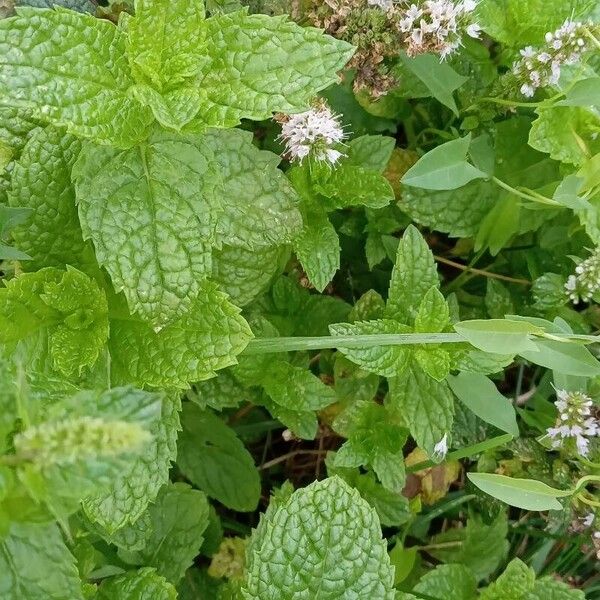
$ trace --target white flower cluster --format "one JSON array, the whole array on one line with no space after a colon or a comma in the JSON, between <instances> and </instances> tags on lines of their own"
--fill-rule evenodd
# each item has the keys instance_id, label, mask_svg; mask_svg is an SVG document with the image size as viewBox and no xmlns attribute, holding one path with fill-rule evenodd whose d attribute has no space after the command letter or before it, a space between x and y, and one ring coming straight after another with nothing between
<instances>
[{"instance_id":1,"label":"white flower cluster","mask_svg":"<svg viewBox=\"0 0 600 600\"><path fill-rule=\"evenodd\" d=\"M434 446L432 459L441 461L445 458L448 452L448 437L447 432Z\"/></svg>"},{"instance_id":2,"label":"white flower cluster","mask_svg":"<svg viewBox=\"0 0 600 600\"><path fill-rule=\"evenodd\" d=\"M569 276L565 284L565 290L570 300L576 304L580 301L589 302L596 292L600 291L600 248L595 250L592 255L577 265L575 269L575 274Z\"/></svg>"},{"instance_id":3,"label":"white flower cluster","mask_svg":"<svg viewBox=\"0 0 600 600\"><path fill-rule=\"evenodd\" d=\"M555 404L559 414L555 427L547 428L547 435L552 441L552 448L564 447L565 443L574 442L577 452L582 456L588 456L590 438L600 435L600 424L596 418L592 416L591 408L593 403L589 397L581 392L568 392L564 390L557 390L558 399Z\"/></svg>"},{"instance_id":4,"label":"white flower cluster","mask_svg":"<svg viewBox=\"0 0 600 600\"><path fill-rule=\"evenodd\" d=\"M532 97L538 88L557 84L560 78L561 66L579 62L583 53L590 48L584 31L586 24L567 20L561 27L554 32L548 32L545 36L546 45L542 49L529 46L520 51L521 58L513 64L512 72L522 83L520 90L525 97Z\"/></svg>"},{"instance_id":5,"label":"white flower cluster","mask_svg":"<svg viewBox=\"0 0 600 600\"><path fill-rule=\"evenodd\" d=\"M291 161L300 161L309 156L318 161L327 161L333 166L344 154L336 148L346 137L338 115L334 114L326 104L322 103L308 111L293 115L285 115L278 118L282 125L282 132L279 139L285 143L285 151Z\"/></svg>"},{"instance_id":6,"label":"white flower cluster","mask_svg":"<svg viewBox=\"0 0 600 600\"><path fill-rule=\"evenodd\" d=\"M417 4L412 4L407 8L402 8L399 24L400 33L406 34L404 40L407 45L406 53L410 56L428 52L438 53L444 59L451 54L461 45L462 33L464 31L473 38L478 38L480 34L480 27L471 21L470 15L478 4L473 0L463 0L455 4L452 0L426 0Z\"/></svg>"}]
</instances>

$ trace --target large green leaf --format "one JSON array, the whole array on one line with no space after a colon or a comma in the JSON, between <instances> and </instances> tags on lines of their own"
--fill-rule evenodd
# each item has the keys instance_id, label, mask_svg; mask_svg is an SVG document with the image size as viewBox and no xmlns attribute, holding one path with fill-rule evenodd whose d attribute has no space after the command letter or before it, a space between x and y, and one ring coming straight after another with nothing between
<instances>
[{"instance_id":1,"label":"large green leaf","mask_svg":"<svg viewBox=\"0 0 600 600\"><path fill-rule=\"evenodd\" d=\"M58 125L64 125L70 133L121 147L128 147L145 137L153 114L128 95L128 89L133 82L125 54L125 34L110 21L62 9L58 10L21 8L17 16L0 20L0 103L25 109L35 118Z\"/></svg>"},{"instance_id":2,"label":"large green leaf","mask_svg":"<svg viewBox=\"0 0 600 600\"><path fill-rule=\"evenodd\" d=\"M336 476L310 485L293 493L287 500L277 506L268 514L254 534L248 556L246 579L241 593L248 600L291 600L302 597L324 600L341 600L347 598L376 598L382 600L394 600L393 580L394 575L381 534L379 521L375 512L358 493Z\"/></svg>"},{"instance_id":3,"label":"large green leaf","mask_svg":"<svg viewBox=\"0 0 600 600\"><path fill-rule=\"evenodd\" d=\"M84 237L93 240L99 262L107 268L116 289L124 291L131 309L157 326L161 326L188 311L200 289L201 281L211 274L211 248L222 241L233 246L260 248L288 242L300 227L300 216L294 205L295 195L285 176L276 168L279 158L253 146L249 132L232 130L213 132L199 136L185 136L158 132L144 145L126 151L86 144L73 170Z\"/></svg>"},{"instance_id":4,"label":"large green leaf","mask_svg":"<svg viewBox=\"0 0 600 600\"><path fill-rule=\"evenodd\" d=\"M48 600L48 598L69 598L69 600L82 600L81 583L74 558L67 549L57 524L12 523L8 535L0 541L0 596L5 600Z\"/></svg>"},{"instance_id":5,"label":"large green leaf","mask_svg":"<svg viewBox=\"0 0 600 600\"><path fill-rule=\"evenodd\" d=\"M284 17L270 17L258 14L249 15L243 11L229 14L216 14L206 21L206 46L207 58L199 76L199 86L201 101L199 113L188 126L192 131L212 126L228 127L235 126L243 118L259 120L270 118L273 112L299 112L308 108L316 93L337 81L336 71L340 70L353 53L353 48L347 43L324 35L314 28L301 27Z\"/></svg>"},{"instance_id":6,"label":"large green leaf","mask_svg":"<svg viewBox=\"0 0 600 600\"><path fill-rule=\"evenodd\" d=\"M178 439L178 452L177 463L183 474L197 487L229 508L238 511L252 511L256 509L261 492L260 479L252 457L235 433L218 417L209 411L201 411L199 407L188 402L184 407L182 417L183 430Z\"/></svg>"},{"instance_id":7,"label":"large green leaf","mask_svg":"<svg viewBox=\"0 0 600 600\"><path fill-rule=\"evenodd\" d=\"M90 243L84 242L75 203L75 190L71 183L71 170L82 145L76 138L53 126L49 126L44 129L37 129L30 138L13 170L8 199L11 206L31 209L30 218L22 224L12 229L11 234L18 248L27 253L32 260L22 263L25 269L31 271L48 266L62 267L69 264L85 271L93 268L96 262Z\"/></svg>"},{"instance_id":8,"label":"large green leaf","mask_svg":"<svg viewBox=\"0 0 600 600\"><path fill-rule=\"evenodd\" d=\"M537 347L534 341L530 339L530 335L543 333L543 329L528 322L508 319L491 319L487 320L475 319L460 322L453 325L455 330L459 333L471 344L477 348L486 352L501 354L518 353L525 351L536 351Z\"/></svg>"}]
</instances>

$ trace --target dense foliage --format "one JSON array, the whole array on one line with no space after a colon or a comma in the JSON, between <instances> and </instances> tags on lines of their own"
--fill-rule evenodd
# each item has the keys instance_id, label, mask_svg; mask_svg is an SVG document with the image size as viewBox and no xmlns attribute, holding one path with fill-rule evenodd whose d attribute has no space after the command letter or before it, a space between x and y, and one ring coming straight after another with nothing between
<instances>
[{"instance_id":1,"label":"dense foliage","mask_svg":"<svg viewBox=\"0 0 600 600\"><path fill-rule=\"evenodd\" d=\"M447 600L577 600L600 597L600 336L600 14L595 3L582 0L255 0L109 0L0 0L0 597L4 600Z\"/></svg>"}]
</instances>

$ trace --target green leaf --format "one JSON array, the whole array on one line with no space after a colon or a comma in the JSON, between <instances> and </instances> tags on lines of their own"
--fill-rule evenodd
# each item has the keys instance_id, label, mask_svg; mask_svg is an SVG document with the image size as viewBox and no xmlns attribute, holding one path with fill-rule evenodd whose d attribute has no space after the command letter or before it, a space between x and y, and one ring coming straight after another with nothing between
<instances>
[{"instance_id":1,"label":"green leaf","mask_svg":"<svg viewBox=\"0 0 600 600\"><path fill-rule=\"evenodd\" d=\"M536 349L532 350L519 352L522 357L531 362L564 374L587 377L593 377L600 374L600 362L591 353L586 347L576 343L570 343L541 338L535 340Z\"/></svg>"},{"instance_id":2,"label":"green leaf","mask_svg":"<svg viewBox=\"0 0 600 600\"><path fill-rule=\"evenodd\" d=\"M458 564L454 565L439 565L433 570L425 574L413 589L416 594L426 594L428 598L442 599L451 598L454 600L474 600L477 596L477 585L475 577L471 571L463 565Z\"/></svg>"},{"instance_id":3,"label":"green leaf","mask_svg":"<svg viewBox=\"0 0 600 600\"><path fill-rule=\"evenodd\" d=\"M163 399L161 417L150 430L152 441L145 452L115 478L104 492L83 502L83 509L88 518L110 535L126 525L136 522L143 514L149 503L154 501L161 486L167 482L171 461L175 460L177 434L180 427L179 422L180 401L178 397L174 398L166 395Z\"/></svg>"},{"instance_id":4,"label":"green leaf","mask_svg":"<svg viewBox=\"0 0 600 600\"><path fill-rule=\"evenodd\" d=\"M437 284L429 289L423 298L419 306L417 314L415 318L415 332L420 333L424 333L428 332L437 333L441 332L446 328L449 323L449 307L443 295L439 290Z\"/></svg>"},{"instance_id":5,"label":"green leaf","mask_svg":"<svg viewBox=\"0 0 600 600\"><path fill-rule=\"evenodd\" d=\"M340 209L350 206L363 205L374 209L386 207L395 198L393 188L386 178L378 173L343 161L334 170L328 169L314 182L315 190L331 200L331 209Z\"/></svg>"},{"instance_id":6,"label":"green leaf","mask_svg":"<svg viewBox=\"0 0 600 600\"><path fill-rule=\"evenodd\" d=\"M541 511L550 510L562 510L562 506L556 499L571 496L573 491L555 489L537 480L512 478L502 475L487 473L468 473L468 477L472 483L484 492L512 506L529 510Z\"/></svg>"},{"instance_id":7,"label":"green leaf","mask_svg":"<svg viewBox=\"0 0 600 600\"><path fill-rule=\"evenodd\" d=\"M108 337L108 310L105 295L95 281L73 268L62 271L51 267L29 274L25 274L5 282L6 287L0 289L0 343L13 344L41 331L48 337L45 343L54 368L62 374L68 376L95 363Z\"/></svg>"},{"instance_id":8,"label":"green leaf","mask_svg":"<svg viewBox=\"0 0 600 600\"><path fill-rule=\"evenodd\" d=\"M157 574L155 570L151 568L143 568L136 571L132 571L103 580L94 598L96 600L176 600L177 596L177 591L165 578Z\"/></svg>"},{"instance_id":9,"label":"green leaf","mask_svg":"<svg viewBox=\"0 0 600 600\"><path fill-rule=\"evenodd\" d=\"M79 502L89 495L101 493L119 474L128 469L148 450L152 437L150 432L160 417L161 397L156 394L125 387L112 389L103 393L83 391L52 405L40 423L33 423L14 437L15 454L27 457L27 461L19 467L19 475L34 498L47 503L54 513L63 516L76 510Z\"/></svg>"},{"instance_id":10,"label":"green leaf","mask_svg":"<svg viewBox=\"0 0 600 600\"><path fill-rule=\"evenodd\" d=\"M14 5L16 7L23 6L27 6L39 8L52 8L56 6L64 7L77 12L95 13L97 7L92 0L15 0Z\"/></svg>"},{"instance_id":11,"label":"green leaf","mask_svg":"<svg viewBox=\"0 0 600 600\"><path fill-rule=\"evenodd\" d=\"M432 229L446 233L453 237L470 237L476 234L481 223L496 201L497 197L497 189L493 183L486 180L476 179L455 190L448 190L434 191L403 185L399 206L404 211L416 222Z\"/></svg>"},{"instance_id":12,"label":"green leaf","mask_svg":"<svg viewBox=\"0 0 600 600\"><path fill-rule=\"evenodd\" d=\"M31 209L31 217L13 229L11 234L18 248L27 253L32 258L23 267L30 272L47 266L62 267L67 263L88 272L95 268L95 260L91 244L84 242L75 203L75 191L70 178L72 168L81 148L81 143L74 137L53 126L35 130L25 146L19 160L14 166L8 198L10 206Z\"/></svg>"},{"instance_id":13,"label":"green leaf","mask_svg":"<svg viewBox=\"0 0 600 600\"><path fill-rule=\"evenodd\" d=\"M253 458L231 428L215 415L208 411L202 411L195 405L186 402L183 411L183 430L178 439L178 452L177 463L181 471L194 485L232 510L249 512L256 509L261 493L260 479Z\"/></svg>"},{"instance_id":14,"label":"green leaf","mask_svg":"<svg viewBox=\"0 0 600 600\"><path fill-rule=\"evenodd\" d=\"M470 569L479 581L486 578L495 571L506 557L509 547L507 539L508 525L506 512L500 512L496 518L487 525L480 516L476 514L468 519L466 526L447 530L431 538L431 544L440 546L427 551L437 559L447 563L461 563ZM460 542L455 547L451 546L449 542ZM448 547L444 547L444 543L448 543Z\"/></svg>"},{"instance_id":15,"label":"green leaf","mask_svg":"<svg viewBox=\"0 0 600 600\"><path fill-rule=\"evenodd\" d=\"M418 365L422 368L425 373L437 381L443 381L447 376L451 367L451 362L449 352L442 347L437 347L433 345L424 345L414 350L414 355Z\"/></svg>"},{"instance_id":16,"label":"green leaf","mask_svg":"<svg viewBox=\"0 0 600 600\"><path fill-rule=\"evenodd\" d=\"M370 472L362 473L357 469L350 469L330 467L330 462L327 461L328 475L338 475L349 485L357 490L363 499L367 501L376 511L382 525L391 527L403 525L410 519L411 515L407 498L403 495L385 488L381 483L377 482L374 473Z\"/></svg>"},{"instance_id":17,"label":"green leaf","mask_svg":"<svg viewBox=\"0 0 600 600\"><path fill-rule=\"evenodd\" d=\"M567 90L565 99L556 103L557 106L578 106L583 107L596 106L600 106L600 77L593 77L577 81Z\"/></svg>"},{"instance_id":18,"label":"green leaf","mask_svg":"<svg viewBox=\"0 0 600 600\"><path fill-rule=\"evenodd\" d=\"M200 1L176 0L135 0L135 17L128 21L127 31L128 35L127 56L133 74L140 83L146 80L159 90L180 84L197 75L200 70L204 52L204 30L203 26L205 17L204 3Z\"/></svg>"},{"instance_id":19,"label":"green leaf","mask_svg":"<svg viewBox=\"0 0 600 600\"><path fill-rule=\"evenodd\" d=\"M400 57L404 66L410 70L428 89L433 97L452 110L455 115L458 116L458 109L455 101L453 97L453 92L464 84L468 78L458 74L455 70L446 63L441 61L438 55L432 54L419 54L410 58L403 54Z\"/></svg>"},{"instance_id":20,"label":"green leaf","mask_svg":"<svg viewBox=\"0 0 600 600\"><path fill-rule=\"evenodd\" d=\"M396 143L394 138L380 135L363 135L348 142L347 155L349 162L364 169L375 171L383 173L386 168L391 156Z\"/></svg>"},{"instance_id":21,"label":"green leaf","mask_svg":"<svg viewBox=\"0 0 600 600\"><path fill-rule=\"evenodd\" d=\"M453 140L436 147L418 160L404 175L401 180L403 184L432 190L450 190L458 188L476 179L485 179L489 176L467 162L467 155L471 139L470 135Z\"/></svg>"},{"instance_id":22,"label":"green leaf","mask_svg":"<svg viewBox=\"0 0 600 600\"><path fill-rule=\"evenodd\" d=\"M410 359L410 347L397 345L395 346L374 346L366 348L346 348L341 346L337 349L351 361L367 371L388 377L393 377L401 374L406 368ZM368 321L359 321L352 323L341 323L330 325L329 329L332 336L391 334L398 334L411 332L410 327L389 319L379 319Z\"/></svg>"},{"instance_id":23,"label":"green leaf","mask_svg":"<svg viewBox=\"0 0 600 600\"><path fill-rule=\"evenodd\" d=\"M515 410L511 402L499 392L493 382L483 375L465 372L448 378L448 384L456 396L474 413L484 421L493 425L499 429L509 433L515 437L519 437L519 429L517 424Z\"/></svg>"},{"instance_id":24,"label":"green leaf","mask_svg":"<svg viewBox=\"0 0 600 600\"><path fill-rule=\"evenodd\" d=\"M482 0L477 9L477 21L490 36L507 45L520 48L530 44L535 46L543 43L545 32L552 32L561 26L566 19L576 21L583 18L591 5L585 0Z\"/></svg>"},{"instance_id":25,"label":"green leaf","mask_svg":"<svg viewBox=\"0 0 600 600\"><path fill-rule=\"evenodd\" d=\"M340 265L340 245L337 233L324 211L320 210L306 210L304 217L304 227L294 241L294 250L309 280L318 291L322 292L333 278Z\"/></svg>"},{"instance_id":26,"label":"green leaf","mask_svg":"<svg viewBox=\"0 0 600 600\"><path fill-rule=\"evenodd\" d=\"M386 309L386 317L405 322L411 321L416 315L423 299L432 286L440 286L435 262L431 250L420 233L412 224L406 230L398 246L395 264L392 272Z\"/></svg>"},{"instance_id":27,"label":"green leaf","mask_svg":"<svg viewBox=\"0 0 600 600\"><path fill-rule=\"evenodd\" d=\"M485 304L489 315L493 318L502 319L507 315L514 313L514 307L510 293L505 286L495 279L489 278L487 282L485 300Z\"/></svg>"},{"instance_id":28,"label":"green leaf","mask_svg":"<svg viewBox=\"0 0 600 600\"><path fill-rule=\"evenodd\" d=\"M536 342L530 339L530 334L543 334L543 329L525 321L518 321L506 319L491 319L487 320L471 320L455 323L453 328L471 344L477 348L486 352L501 354L518 353L537 350Z\"/></svg>"},{"instance_id":29,"label":"green leaf","mask_svg":"<svg viewBox=\"0 0 600 600\"><path fill-rule=\"evenodd\" d=\"M571 588L566 583L556 580L553 576L549 576L540 579L535 582L532 593L532 599L539 600L585 600L585 592L581 590Z\"/></svg>"},{"instance_id":30,"label":"green leaf","mask_svg":"<svg viewBox=\"0 0 600 600\"><path fill-rule=\"evenodd\" d=\"M451 431L452 427L454 408L453 396L446 382L438 382L427 375L417 365L413 365L400 376L389 379L389 394L387 401L392 413L400 416L405 422L417 444L432 456L434 447L441 439Z\"/></svg>"},{"instance_id":31,"label":"green leaf","mask_svg":"<svg viewBox=\"0 0 600 600\"><path fill-rule=\"evenodd\" d=\"M314 411L322 409L336 401L335 391L331 387L324 384L320 379L304 368L296 367L285 361L280 360L272 363L263 385L265 390L274 402L286 409L294 411Z\"/></svg>"},{"instance_id":32,"label":"green leaf","mask_svg":"<svg viewBox=\"0 0 600 600\"><path fill-rule=\"evenodd\" d=\"M228 294L232 303L243 308L268 288L269 284L274 277L281 272L290 254L288 246L271 246L252 250L242 247L224 245L219 249L213 250L212 261L213 269L211 279L218 284L220 289Z\"/></svg>"},{"instance_id":33,"label":"green leaf","mask_svg":"<svg viewBox=\"0 0 600 600\"><path fill-rule=\"evenodd\" d=\"M290 498L274 509L254 535L248 555L246 580L242 589L243 597L249 600L291 600L299 594L324 600L334 600L352 597L377 598L383 600L394 600L393 581L394 577L376 513L357 492L336 476L310 485L293 493ZM292 536L288 535L291 527L296 533Z\"/></svg>"},{"instance_id":34,"label":"green leaf","mask_svg":"<svg viewBox=\"0 0 600 600\"><path fill-rule=\"evenodd\" d=\"M0 103L27 110L34 118L66 127L69 133L122 147L129 147L145 137L153 114L128 95L128 89L133 83L125 54L125 33L109 21L62 9L44 10L21 8L17 16L0 20Z\"/></svg>"},{"instance_id":35,"label":"green leaf","mask_svg":"<svg viewBox=\"0 0 600 600\"><path fill-rule=\"evenodd\" d=\"M481 592L481 600L525 600L535 584L535 574L533 570L525 565L520 559L514 558L507 566L504 572L488 587Z\"/></svg>"},{"instance_id":36,"label":"green leaf","mask_svg":"<svg viewBox=\"0 0 600 600\"><path fill-rule=\"evenodd\" d=\"M93 240L98 260L109 272L116 290L124 290L131 310L160 327L189 310L201 287L201 281L211 274L211 246L225 242L229 245L250 248L260 248L289 242L300 227L300 215L295 206L295 195L285 176L276 168L279 158L252 145L250 133L232 129L191 137L159 132L146 144L127 151L86 144L73 170L82 227L85 237Z\"/></svg>"},{"instance_id":37,"label":"green leaf","mask_svg":"<svg viewBox=\"0 0 600 600\"><path fill-rule=\"evenodd\" d=\"M211 126L230 127L237 125L242 118L261 120L270 118L273 112L293 113L308 110L310 102L319 91L338 81L336 72L341 69L353 53L353 48L345 42L323 35L319 30L309 27L300 27L283 16L273 17L257 14L251 15L241 12L214 15L206 21L206 61L201 68L200 79L201 103L198 115L187 127L195 131Z\"/></svg>"},{"instance_id":38,"label":"green leaf","mask_svg":"<svg viewBox=\"0 0 600 600\"><path fill-rule=\"evenodd\" d=\"M148 511L151 523L151 529L142 550L122 555L128 562L156 567L156 572L175 585L182 577L199 551L203 540L203 534L208 524L208 503L204 494L182 483L167 484L161 488L155 503L149 506Z\"/></svg>"},{"instance_id":39,"label":"green leaf","mask_svg":"<svg viewBox=\"0 0 600 600\"><path fill-rule=\"evenodd\" d=\"M74 558L70 553L63 540L57 524L38 524L13 522L7 536L0 540L0 596L6 600L46 600L50 598L69 598L69 600L82 600L81 584Z\"/></svg>"},{"instance_id":40,"label":"green leaf","mask_svg":"<svg viewBox=\"0 0 600 600\"><path fill-rule=\"evenodd\" d=\"M539 151L548 153L552 159L579 166L583 165L591 155L600 152L600 140L596 135L600 122L600 118L593 111L586 108L567 106L556 106L551 108L537 109L538 118L533 122L529 136L529 145Z\"/></svg>"},{"instance_id":41,"label":"green leaf","mask_svg":"<svg viewBox=\"0 0 600 600\"><path fill-rule=\"evenodd\" d=\"M404 460L402 451L406 438L406 431L394 416L390 413L389 409L371 401L357 403L348 409L347 414L343 415L343 427L339 427L340 417L334 423L334 428L347 437L347 441L337 451L333 461L333 466L350 468L371 465L384 487L389 490L400 493L405 486L405 475Z\"/></svg>"},{"instance_id":42,"label":"green leaf","mask_svg":"<svg viewBox=\"0 0 600 600\"><path fill-rule=\"evenodd\" d=\"M240 310L229 302L226 295L219 291L213 283L205 282L189 313L156 332L149 324L131 317L121 308L119 317L111 320L111 338L109 347L112 360L112 377L118 381L130 381L142 386L187 388L190 382L203 380L215 376L215 371L237 363L236 356L241 353L252 336L249 326L240 314Z\"/></svg>"}]
</instances>

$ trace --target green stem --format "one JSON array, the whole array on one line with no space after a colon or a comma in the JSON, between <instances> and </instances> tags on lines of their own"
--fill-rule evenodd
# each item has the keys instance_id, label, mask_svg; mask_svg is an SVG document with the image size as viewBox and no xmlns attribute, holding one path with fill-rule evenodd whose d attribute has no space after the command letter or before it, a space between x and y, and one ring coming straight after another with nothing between
<instances>
[{"instance_id":1,"label":"green stem","mask_svg":"<svg viewBox=\"0 0 600 600\"><path fill-rule=\"evenodd\" d=\"M493 175L491 179L498 186L512 194L529 201L555 206L560 206L560 204L555 201L540 194L533 195L533 194L522 191L513 187Z\"/></svg>"},{"instance_id":2,"label":"green stem","mask_svg":"<svg viewBox=\"0 0 600 600\"><path fill-rule=\"evenodd\" d=\"M444 462L452 460L457 460L475 455L505 444L512 440L513 436L510 434L504 434L476 444L448 453ZM406 473L412 473L438 465L433 461L429 460L413 465L406 467Z\"/></svg>"},{"instance_id":3,"label":"green stem","mask_svg":"<svg viewBox=\"0 0 600 600\"><path fill-rule=\"evenodd\" d=\"M423 344L458 343L465 341L464 337L457 333L412 333L408 334L383 334L301 337L258 338L250 341L243 354L249 355L295 351L317 350L333 348L363 348L389 346Z\"/></svg>"},{"instance_id":4,"label":"green stem","mask_svg":"<svg viewBox=\"0 0 600 600\"><path fill-rule=\"evenodd\" d=\"M405 334L379 334L297 337L257 338L250 341L244 352L245 355L249 355L330 349L334 348L357 349L392 346L434 344L459 343L468 342L460 333L407 333ZM600 336L569 334L545 334L538 336L566 343L573 343L578 341L586 343L595 343L600 342Z\"/></svg>"}]
</instances>

